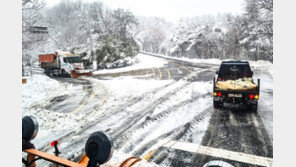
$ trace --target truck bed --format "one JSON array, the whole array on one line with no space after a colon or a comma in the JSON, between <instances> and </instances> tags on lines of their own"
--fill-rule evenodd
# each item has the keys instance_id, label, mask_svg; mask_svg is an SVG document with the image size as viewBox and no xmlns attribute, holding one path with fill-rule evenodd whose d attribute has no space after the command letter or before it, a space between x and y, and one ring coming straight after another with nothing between
<instances>
[{"instance_id":1,"label":"truck bed","mask_svg":"<svg viewBox=\"0 0 296 167\"><path fill-rule=\"evenodd\" d=\"M44 69L58 69L60 66L60 64L58 60L56 55L54 54L41 54L43 55L39 55L39 57L40 67Z\"/></svg>"},{"instance_id":2,"label":"truck bed","mask_svg":"<svg viewBox=\"0 0 296 167\"><path fill-rule=\"evenodd\" d=\"M43 55L39 55L39 62L42 63L50 63L54 62L54 61L56 58L57 57L53 54L41 54Z\"/></svg>"},{"instance_id":3,"label":"truck bed","mask_svg":"<svg viewBox=\"0 0 296 167\"><path fill-rule=\"evenodd\" d=\"M259 89L259 85L260 81L258 79L258 84L256 84L252 79L252 82L246 81L248 82L240 81L231 80L225 81L216 81L214 78L213 82L214 86L214 90L225 91L250 91ZM217 82L223 82L220 85L220 88L218 85L217 87ZM237 84L230 81L234 81L238 83L240 84ZM223 86L225 87L221 88Z\"/></svg>"},{"instance_id":4,"label":"truck bed","mask_svg":"<svg viewBox=\"0 0 296 167\"><path fill-rule=\"evenodd\" d=\"M41 63L41 68L45 69L48 68L55 69L60 67L60 65L58 61L57 60L53 62L43 63Z\"/></svg>"}]
</instances>

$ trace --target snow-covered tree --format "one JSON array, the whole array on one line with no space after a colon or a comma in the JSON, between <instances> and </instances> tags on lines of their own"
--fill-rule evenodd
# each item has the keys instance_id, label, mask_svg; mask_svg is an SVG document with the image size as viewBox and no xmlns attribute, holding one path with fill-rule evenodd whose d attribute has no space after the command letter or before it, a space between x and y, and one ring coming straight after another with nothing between
<instances>
[{"instance_id":1,"label":"snow-covered tree","mask_svg":"<svg viewBox=\"0 0 296 167\"><path fill-rule=\"evenodd\" d=\"M47 36L44 34L35 34L31 32L31 27L34 26L38 25L41 19L40 13L42 8L46 5L45 4L44 2L40 0L22 0L22 55L23 65L30 63L34 48L47 39Z\"/></svg>"},{"instance_id":2,"label":"snow-covered tree","mask_svg":"<svg viewBox=\"0 0 296 167\"><path fill-rule=\"evenodd\" d=\"M138 23L135 17L130 11L126 11L122 9L116 9L118 10L114 10L112 16L113 20L114 20L112 25L114 26L115 34L116 35L123 39L126 39L127 37L131 37L131 34L129 34L130 30L134 27L132 26L136 26Z\"/></svg>"},{"instance_id":3,"label":"snow-covered tree","mask_svg":"<svg viewBox=\"0 0 296 167\"><path fill-rule=\"evenodd\" d=\"M88 59L88 64L91 64L89 62L97 59L94 54L98 48L98 44L103 44L107 47L120 47L108 50L117 52L109 53L113 56L115 61L118 57L123 58L126 56L134 56L135 52L138 52L138 47L133 38L132 30L137 24L137 20L131 12L123 9L112 10L106 7L100 2L94 2L90 3L79 0L75 1L67 0L63 0L59 3L51 7L47 7L41 11L41 7L37 6L39 0L30 0L27 4L34 2L35 4L34 8L38 9L38 12L34 12L34 16L42 26L48 27L48 34L43 34L44 39L40 39L43 43L38 46L40 48L28 48L27 50L36 52L36 56L42 52L52 52L58 49L74 51L79 54L80 53ZM23 41L30 37L34 37L36 36L28 36L23 37ZM27 13L23 12L23 16L27 16ZM25 42L23 48L28 45ZM35 24L31 23L28 27ZM112 56L109 60L113 60ZM25 31L26 26L23 27ZM38 38L43 37L39 35ZM30 43L32 40L28 40Z\"/></svg>"},{"instance_id":4,"label":"snow-covered tree","mask_svg":"<svg viewBox=\"0 0 296 167\"><path fill-rule=\"evenodd\" d=\"M247 50L249 57L256 60L259 59L264 59L272 61L273 59L273 11L272 6L273 0L245 0L245 8L246 12L242 17L242 43Z\"/></svg>"},{"instance_id":5,"label":"snow-covered tree","mask_svg":"<svg viewBox=\"0 0 296 167\"><path fill-rule=\"evenodd\" d=\"M187 18L181 19L173 29L171 35L166 35L164 41L169 41L169 42L159 44L167 51L163 51L163 52L173 56L183 56L193 58L214 58L241 59L256 60L260 59L272 61L273 59L273 9L272 0L245 0L245 11L242 15L234 16L230 14L226 14L215 16L206 16ZM156 51L152 49L149 50L150 43L143 39L140 40L143 50L154 52Z\"/></svg>"},{"instance_id":6,"label":"snow-covered tree","mask_svg":"<svg viewBox=\"0 0 296 167\"><path fill-rule=\"evenodd\" d=\"M148 52L152 52L166 54L166 51L169 46L169 36L174 26L173 24L166 21L165 19L157 17L148 17L138 16L137 18L139 23L137 27L133 30L133 35L141 47L141 49Z\"/></svg>"}]
</instances>

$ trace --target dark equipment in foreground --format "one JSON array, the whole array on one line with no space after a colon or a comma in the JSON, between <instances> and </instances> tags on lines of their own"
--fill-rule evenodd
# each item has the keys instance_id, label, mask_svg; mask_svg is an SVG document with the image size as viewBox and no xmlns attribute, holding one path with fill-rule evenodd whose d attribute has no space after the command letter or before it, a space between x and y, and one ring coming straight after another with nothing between
<instances>
[{"instance_id":1,"label":"dark equipment in foreground","mask_svg":"<svg viewBox=\"0 0 296 167\"><path fill-rule=\"evenodd\" d=\"M37 150L34 146L30 141L34 139L37 135L38 131L38 124L37 119L31 116L27 116L22 119L22 151L27 153L27 159L22 159L23 164L27 167L36 167L35 161L42 159L53 163L57 166L62 165L60 166L79 167L98 167L103 164L109 161L113 154L113 142L103 133L98 131L91 134L86 143L85 148L85 153L78 163L63 158L57 157L60 153L57 146L60 143L56 140L51 142L51 146L53 146L55 150L55 155L53 155ZM114 167L130 167L135 165L136 163L141 162L142 158L133 157L129 157L124 161L115 165L107 165ZM202 167L234 167L226 162L221 161L211 161L207 163ZM150 163L146 161L146 165L143 164L139 166L145 166Z\"/></svg>"},{"instance_id":2,"label":"dark equipment in foreground","mask_svg":"<svg viewBox=\"0 0 296 167\"><path fill-rule=\"evenodd\" d=\"M22 150L28 154L27 160L22 158L22 161L25 165L27 167L35 166L35 161L42 159L48 161L52 162L56 164L64 166L79 167L96 167L100 164L106 163L111 157L113 152L112 149L112 143L104 133L98 131L93 133L88 139L85 146L86 153L81 159L78 163L77 163L58 157L59 153L60 153L57 146L59 141L54 141L50 144L55 147L55 156L35 149L33 144L29 142L35 138L38 132L38 124L37 119L31 116L27 116L22 119L22 139L23 143L22 146ZM35 158L36 155L39 158Z\"/></svg>"},{"instance_id":3,"label":"dark equipment in foreground","mask_svg":"<svg viewBox=\"0 0 296 167\"><path fill-rule=\"evenodd\" d=\"M38 123L35 117L33 117L25 116L22 120L22 139L24 139L26 141L30 141L34 139L37 135L38 131Z\"/></svg>"},{"instance_id":4,"label":"dark equipment in foreground","mask_svg":"<svg viewBox=\"0 0 296 167\"><path fill-rule=\"evenodd\" d=\"M250 67L249 62L245 61L223 61L220 66L219 70L215 72L218 76L217 81L215 77L213 80L213 92L214 98L213 100L214 108L219 108L223 107L223 103L230 103L235 104L246 105L249 110L253 111L257 111L258 102L260 90L260 80L259 78L256 85L254 82L252 76L253 76L253 72Z\"/></svg>"}]
</instances>

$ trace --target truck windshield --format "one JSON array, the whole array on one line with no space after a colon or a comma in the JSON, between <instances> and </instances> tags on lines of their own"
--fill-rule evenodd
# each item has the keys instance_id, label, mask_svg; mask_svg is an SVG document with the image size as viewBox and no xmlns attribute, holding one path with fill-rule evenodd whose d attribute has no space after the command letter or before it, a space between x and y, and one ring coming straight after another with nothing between
<instances>
[{"instance_id":1,"label":"truck windshield","mask_svg":"<svg viewBox=\"0 0 296 167\"><path fill-rule=\"evenodd\" d=\"M81 57L77 57L79 56L75 57L67 57L67 62L70 63L78 63L82 62L82 61Z\"/></svg>"},{"instance_id":2,"label":"truck windshield","mask_svg":"<svg viewBox=\"0 0 296 167\"><path fill-rule=\"evenodd\" d=\"M217 76L223 80L229 80L227 79L234 80L239 78L248 77L252 77L252 72L249 65L247 64L223 64L220 68L219 72L219 76Z\"/></svg>"}]
</instances>

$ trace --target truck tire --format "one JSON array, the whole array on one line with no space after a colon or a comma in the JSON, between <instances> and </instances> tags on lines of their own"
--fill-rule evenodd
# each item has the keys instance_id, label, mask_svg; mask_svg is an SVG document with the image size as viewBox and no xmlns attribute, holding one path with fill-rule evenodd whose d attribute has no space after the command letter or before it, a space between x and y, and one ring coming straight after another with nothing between
<instances>
[{"instance_id":1,"label":"truck tire","mask_svg":"<svg viewBox=\"0 0 296 167\"><path fill-rule=\"evenodd\" d=\"M48 77L52 77L53 75L53 74L52 70L46 70L45 73Z\"/></svg>"},{"instance_id":2,"label":"truck tire","mask_svg":"<svg viewBox=\"0 0 296 167\"><path fill-rule=\"evenodd\" d=\"M221 102L214 101L213 104L214 104L214 108L222 108L223 107L223 103Z\"/></svg>"},{"instance_id":3,"label":"truck tire","mask_svg":"<svg viewBox=\"0 0 296 167\"><path fill-rule=\"evenodd\" d=\"M61 71L61 77L67 77L67 74L65 70L63 68Z\"/></svg>"},{"instance_id":4,"label":"truck tire","mask_svg":"<svg viewBox=\"0 0 296 167\"><path fill-rule=\"evenodd\" d=\"M49 77L54 77L55 76L53 71L51 69L49 72Z\"/></svg>"},{"instance_id":5,"label":"truck tire","mask_svg":"<svg viewBox=\"0 0 296 167\"><path fill-rule=\"evenodd\" d=\"M47 70L43 73L48 76L49 76L49 72Z\"/></svg>"},{"instance_id":6,"label":"truck tire","mask_svg":"<svg viewBox=\"0 0 296 167\"><path fill-rule=\"evenodd\" d=\"M248 106L248 110L252 112L255 112L256 113L258 108L258 104L252 104Z\"/></svg>"}]
</instances>

